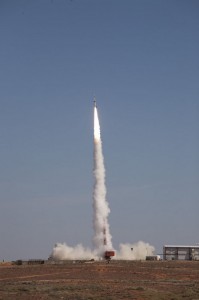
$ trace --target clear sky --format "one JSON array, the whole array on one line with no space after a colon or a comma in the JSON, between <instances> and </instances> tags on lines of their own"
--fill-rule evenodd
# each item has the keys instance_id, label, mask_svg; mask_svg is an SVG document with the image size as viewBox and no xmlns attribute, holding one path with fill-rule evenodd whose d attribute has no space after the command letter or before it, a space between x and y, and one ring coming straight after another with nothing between
<instances>
[{"instance_id":1,"label":"clear sky","mask_svg":"<svg viewBox=\"0 0 199 300\"><path fill-rule=\"evenodd\" d=\"M157 253L161 253L163 244L194 244L199 242L199 37L199 0L17 0L0 0L0 7L0 180L0 260L8 260L34 258L47 258L56 242L65 242L72 246L80 243L91 248L93 233L92 225L93 147L93 96L96 95L99 111L107 176L107 197L111 210L109 218L114 247L126 242L132 243L142 240L156 246Z\"/></svg>"}]
</instances>

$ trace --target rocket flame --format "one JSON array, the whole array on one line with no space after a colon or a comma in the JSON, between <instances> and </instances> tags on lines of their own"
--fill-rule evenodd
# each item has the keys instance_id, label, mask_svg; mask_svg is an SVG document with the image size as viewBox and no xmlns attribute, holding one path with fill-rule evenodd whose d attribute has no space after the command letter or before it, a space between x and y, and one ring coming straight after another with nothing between
<instances>
[{"instance_id":1,"label":"rocket flame","mask_svg":"<svg viewBox=\"0 0 199 300\"><path fill-rule=\"evenodd\" d=\"M94 140L95 142L100 141L100 128L98 115L97 111L97 107L95 105L94 110Z\"/></svg>"}]
</instances>

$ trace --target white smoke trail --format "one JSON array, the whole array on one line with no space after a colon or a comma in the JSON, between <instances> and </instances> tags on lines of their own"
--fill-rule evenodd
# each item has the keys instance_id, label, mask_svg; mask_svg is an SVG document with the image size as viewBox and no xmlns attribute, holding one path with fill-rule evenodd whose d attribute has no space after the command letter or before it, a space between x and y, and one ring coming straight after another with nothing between
<instances>
[{"instance_id":1,"label":"white smoke trail","mask_svg":"<svg viewBox=\"0 0 199 300\"><path fill-rule=\"evenodd\" d=\"M100 133L100 128L96 104L94 107L94 180L93 203L94 216L93 217L94 235L93 242L94 240L95 251L88 248L85 248L80 244L74 247L69 246L66 244L57 243L54 247L50 257L56 260L97 259L103 258L105 250L113 250L112 246L110 230L108 220L108 216L110 211L106 197L105 172L104 161L102 149L102 143ZM154 252L154 247L147 243L141 241L134 244L120 244L119 249L116 253L115 259L132 260L137 260L144 259L148 255L152 255Z\"/></svg>"},{"instance_id":2,"label":"white smoke trail","mask_svg":"<svg viewBox=\"0 0 199 300\"><path fill-rule=\"evenodd\" d=\"M105 173L104 159L102 149L102 144L100 132L100 128L98 114L96 104L94 107L94 183L93 200L94 218L93 216L94 233L94 237L93 239L95 248L98 250L99 255L103 255L105 250L112 250L112 244L111 240L112 238L110 232L108 220L108 216L110 212L109 206L106 197Z\"/></svg>"}]
</instances>

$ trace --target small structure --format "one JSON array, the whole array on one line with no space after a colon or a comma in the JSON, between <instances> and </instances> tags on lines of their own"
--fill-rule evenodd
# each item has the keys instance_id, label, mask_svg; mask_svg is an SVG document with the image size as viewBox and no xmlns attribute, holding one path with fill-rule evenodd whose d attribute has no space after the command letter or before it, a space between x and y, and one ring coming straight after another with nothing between
<instances>
[{"instance_id":1,"label":"small structure","mask_svg":"<svg viewBox=\"0 0 199 300\"><path fill-rule=\"evenodd\" d=\"M199 246L197 245L164 245L163 248L163 259L166 260L199 260Z\"/></svg>"},{"instance_id":2,"label":"small structure","mask_svg":"<svg viewBox=\"0 0 199 300\"><path fill-rule=\"evenodd\" d=\"M113 251L105 251L104 256L105 259L109 262L111 259L111 257L115 256L115 252Z\"/></svg>"},{"instance_id":3,"label":"small structure","mask_svg":"<svg viewBox=\"0 0 199 300\"><path fill-rule=\"evenodd\" d=\"M15 261L14 260L13 264L20 265L36 265L45 264L46 261L42 259L35 259L23 260L20 259Z\"/></svg>"},{"instance_id":4,"label":"small structure","mask_svg":"<svg viewBox=\"0 0 199 300\"><path fill-rule=\"evenodd\" d=\"M158 261L161 260L160 256L158 255L149 255L151 256L146 256L146 260L154 261Z\"/></svg>"},{"instance_id":5,"label":"small structure","mask_svg":"<svg viewBox=\"0 0 199 300\"><path fill-rule=\"evenodd\" d=\"M27 265L33 265L44 264L45 261L42 259L29 259L27 263L29 264Z\"/></svg>"}]
</instances>

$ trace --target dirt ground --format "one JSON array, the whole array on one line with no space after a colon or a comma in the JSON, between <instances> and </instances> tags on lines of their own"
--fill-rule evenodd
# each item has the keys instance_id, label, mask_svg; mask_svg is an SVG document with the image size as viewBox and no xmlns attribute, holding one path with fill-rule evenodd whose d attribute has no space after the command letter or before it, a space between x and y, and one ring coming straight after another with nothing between
<instances>
[{"instance_id":1,"label":"dirt ground","mask_svg":"<svg viewBox=\"0 0 199 300\"><path fill-rule=\"evenodd\" d=\"M10 299L21 300L59 299L82 300L94 300L135 299L140 300L144 299L157 300L175 300L186 299L199 300L199 262L195 261L124 261L112 261L109 265L105 262L77 262L75 263L71 261L64 264L22 265L23 266L9 265L0 265L0 300L6 300Z\"/></svg>"}]
</instances>

